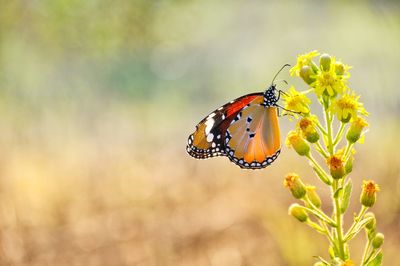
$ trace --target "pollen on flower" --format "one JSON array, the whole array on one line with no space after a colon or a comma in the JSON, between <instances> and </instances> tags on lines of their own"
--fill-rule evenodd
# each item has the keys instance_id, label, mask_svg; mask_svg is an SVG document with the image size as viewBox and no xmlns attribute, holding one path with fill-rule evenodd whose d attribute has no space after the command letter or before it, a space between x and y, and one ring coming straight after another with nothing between
<instances>
[{"instance_id":1,"label":"pollen on flower","mask_svg":"<svg viewBox=\"0 0 400 266\"><path fill-rule=\"evenodd\" d=\"M336 62L335 57L331 57L331 65L328 71L321 71L317 73L314 77L316 81L311 85L314 89L317 96L322 96L320 95L325 94L328 96L333 97L339 94L343 94L346 90L346 80L348 77L344 75L338 75L336 72Z\"/></svg>"},{"instance_id":2,"label":"pollen on flower","mask_svg":"<svg viewBox=\"0 0 400 266\"><path fill-rule=\"evenodd\" d=\"M328 157L327 161L328 167L329 165L330 172L333 178L338 179L342 178L346 173L344 165L343 154L342 150L339 150L337 153L329 157Z\"/></svg>"},{"instance_id":3,"label":"pollen on flower","mask_svg":"<svg viewBox=\"0 0 400 266\"><path fill-rule=\"evenodd\" d=\"M334 101L332 105L331 106L331 111L336 115L339 120L345 123L346 123L351 119L349 118L356 117L358 113L364 115L368 116L368 113L363 106L363 104L358 101L360 97L361 96L356 96L354 92L350 94L345 94L340 98Z\"/></svg>"},{"instance_id":4,"label":"pollen on flower","mask_svg":"<svg viewBox=\"0 0 400 266\"><path fill-rule=\"evenodd\" d=\"M376 192L380 191L380 189L378 185L372 180L365 181L364 179L363 184L363 190L366 194L371 195L375 194Z\"/></svg>"},{"instance_id":5,"label":"pollen on flower","mask_svg":"<svg viewBox=\"0 0 400 266\"><path fill-rule=\"evenodd\" d=\"M303 135L310 143L314 143L319 140L319 135L316 129L316 123L318 123L318 120L316 116L312 115L310 115L312 116L304 117L299 121L298 126L303 134Z\"/></svg>"},{"instance_id":6,"label":"pollen on flower","mask_svg":"<svg viewBox=\"0 0 400 266\"><path fill-rule=\"evenodd\" d=\"M304 54L298 56L296 65L292 68L290 70L290 75L294 76L292 75L300 76L300 70L301 70L303 66L307 66L311 65L312 61L313 58L319 55L319 52L315 50L308 53Z\"/></svg>"},{"instance_id":7,"label":"pollen on flower","mask_svg":"<svg viewBox=\"0 0 400 266\"><path fill-rule=\"evenodd\" d=\"M364 179L362 187L362 191L360 199L362 205L368 207L372 207L374 204L376 200L376 193L380 190L378 185L372 180L365 181Z\"/></svg>"},{"instance_id":8,"label":"pollen on flower","mask_svg":"<svg viewBox=\"0 0 400 266\"><path fill-rule=\"evenodd\" d=\"M290 173L286 175L283 183L285 187L290 188L292 188L293 187L296 180L300 178L299 177L297 174L293 173Z\"/></svg>"},{"instance_id":9,"label":"pollen on flower","mask_svg":"<svg viewBox=\"0 0 400 266\"><path fill-rule=\"evenodd\" d=\"M327 161L330 168L335 170L341 167L343 167L343 162L342 158L336 155L332 155L334 156L329 157Z\"/></svg>"},{"instance_id":10,"label":"pollen on flower","mask_svg":"<svg viewBox=\"0 0 400 266\"><path fill-rule=\"evenodd\" d=\"M311 104L311 100L303 93L298 91L292 86L285 95L282 96L285 103L285 109L295 112L299 112L304 114L308 114L310 112L309 105Z\"/></svg>"}]
</instances>

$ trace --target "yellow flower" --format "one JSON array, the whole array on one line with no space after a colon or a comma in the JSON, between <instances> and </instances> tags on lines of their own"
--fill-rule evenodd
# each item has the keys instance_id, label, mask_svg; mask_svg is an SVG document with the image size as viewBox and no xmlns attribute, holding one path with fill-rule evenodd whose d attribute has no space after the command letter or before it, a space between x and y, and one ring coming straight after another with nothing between
<instances>
[{"instance_id":1,"label":"yellow flower","mask_svg":"<svg viewBox=\"0 0 400 266\"><path fill-rule=\"evenodd\" d=\"M362 187L362 191L360 200L362 204L363 205L367 207L372 207L374 204L376 200L376 193L380 190L378 185L372 180L365 181L364 179Z\"/></svg>"},{"instance_id":2,"label":"yellow flower","mask_svg":"<svg viewBox=\"0 0 400 266\"><path fill-rule=\"evenodd\" d=\"M303 93L298 91L292 86L293 87L290 87L287 93L282 95L283 99L285 103L285 109L286 109L293 112L298 112L304 114L308 114L310 111L309 105L311 104L311 100ZM285 112L288 113L288 111Z\"/></svg>"},{"instance_id":3,"label":"yellow flower","mask_svg":"<svg viewBox=\"0 0 400 266\"><path fill-rule=\"evenodd\" d=\"M308 53L301 55L298 56L296 65L292 68L290 70L290 74L291 76L295 75L299 76L300 74L300 70L301 70L303 66L309 66L311 63L313 58L319 55L319 52L315 50Z\"/></svg>"},{"instance_id":4,"label":"yellow flower","mask_svg":"<svg viewBox=\"0 0 400 266\"><path fill-rule=\"evenodd\" d=\"M337 117L341 122L345 123L349 122L350 118L354 118L357 117L357 113L368 116L368 113L363 106L363 104L358 101L360 97L361 96L356 96L354 92L350 93L352 94L345 94L340 98L334 101L331 106L331 110Z\"/></svg>"},{"instance_id":5,"label":"yellow flower","mask_svg":"<svg viewBox=\"0 0 400 266\"><path fill-rule=\"evenodd\" d=\"M316 75L312 76L316 79L311 85L314 89L319 98L322 94L332 97L336 96L338 94L343 94L346 90L346 76L336 74L336 64L335 57L331 57L331 65L328 71L319 71Z\"/></svg>"}]
</instances>

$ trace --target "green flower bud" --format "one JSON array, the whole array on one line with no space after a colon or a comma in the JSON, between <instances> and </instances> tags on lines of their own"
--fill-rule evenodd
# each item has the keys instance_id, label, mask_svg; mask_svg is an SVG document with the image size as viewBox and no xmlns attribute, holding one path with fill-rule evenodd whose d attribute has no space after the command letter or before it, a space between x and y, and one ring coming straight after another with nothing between
<instances>
[{"instance_id":1,"label":"green flower bud","mask_svg":"<svg viewBox=\"0 0 400 266\"><path fill-rule=\"evenodd\" d=\"M315 122L310 118L308 117L304 117L299 121L298 125L304 136L308 142L313 143L317 142L319 139L319 135L314 125Z\"/></svg>"},{"instance_id":2,"label":"green flower bud","mask_svg":"<svg viewBox=\"0 0 400 266\"><path fill-rule=\"evenodd\" d=\"M306 187L307 193L307 195L310 200L314 206L318 207L318 209L321 205L321 200L316 191L316 187L314 186L308 186Z\"/></svg>"},{"instance_id":3,"label":"green flower bud","mask_svg":"<svg viewBox=\"0 0 400 266\"><path fill-rule=\"evenodd\" d=\"M291 215L301 222L304 222L308 220L308 215L307 213L299 204L295 203L296 204L292 204L289 208L289 215Z\"/></svg>"},{"instance_id":4,"label":"green flower bud","mask_svg":"<svg viewBox=\"0 0 400 266\"><path fill-rule=\"evenodd\" d=\"M384 235L381 233L377 233L373 239L372 241L372 245L374 249L377 249L381 247L384 241Z\"/></svg>"},{"instance_id":5,"label":"green flower bud","mask_svg":"<svg viewBox=\"0 0 400 266\"><path fill-rule=\"evenodd\" d=\"M285 178L283 183L285 187L289 188L289 189L294 197L297 199L299 199L303 198L306 194L306 187L303 183L298 175L294 173L289 173L291 174L287 174Z\"/></svg>"},{"instance_id":6,"label":"green flower bud","mask_svg":"<svg viewBox=\"0 0 400 266\"><path fill-rule=\"evenodd\" d=\"M305 140L299 133L298 131L290 131L287 136L286 143L287 146L289 147L293 147L297 153L301 156L305 156L305 155L309 154L310 148L310 147Z\"/></svg>"},{"instance_id":7,"label":"green flower bud","mask_svg":"<svg viewBox=\"0 0 400 266\"><path fill-rule=\"evenodd\" d=\"M330 157L327 159L327 163L329 167L330 171L331 174L334 179L340 179L346 174L343 160L342 159L342 155L340 154L334 154L334 155Z\"/></svg>"},{"instance_id":8,"label":"green flower bud","mask_svg":"<svg viewBox=\"0 0 400 266\"><path fill-rule=\"evenodd\" d=\"M355 117L357 118L353 119L350 125L350 127L346 135L346 139L351 143L355 143L356 141L360 139L361 134L364 128L368 126L368 124L364 119L360 117Z\"/></svg>"},{"instance_id":9,"label":"green flower bud","mask_svg":"<svg viewBox=\"0 0 400 266\"><path fill-rule=\"evenodd\" d=\"M315 74L310 66L303 66L300 70L300 76L308 85L312 84L315 80L316 79L311 76L315 75Z\"/></svg>"},{"instance_id":10,"label":"green flower bud","mask_svg":"<svg viewBox=\"0 0 400 266\"><path fill-rule=\"evenodd\" d=\"M375 215L371 212L369 212L364 215L364 219L372 217L372 220L365 225L365 227L367 230L371 230L375 228L376 226L376 220Z\"/></svg>"},{"instance_id":11,"label":"green flower bud","mask_svg":"<svg viewBox=\"0 0 400 266\"><path fill-rule=\"evenodd\" d=\"M352 156L350 156L350 157L347 161L345 165L345 169L347 175L348 174L352 172L353 166L354 157Z\"/></svg>"},{"instance_id":12,"label":"green flower bud","mask_svg":"<svg viewBox=\"0 0 400 266\"><path fill-rule=\"evenodd\" d=\"M327 54L322 54L320 57L320 65L321 69L325 71L329 71L330 69L331 61L331 57Z\"/></svg>"},{"instance_id":13,"label":"green flower bud","mask_svg":"<svg viewBox=\"0 0 400 266\"><path fill-rule=\"evenodd\" d=\"M345 67L343 63L339 61L338 60L335 64L335 70L337 75L343 75L345 72Z\"/></svg>"},{"instance_id":14,"label":"green flower bud","mask_svg":"<svg viewBox=\"0 0 400 266\"><path fill-rule=\"evenodd\" d=\"M379 190L379 186L373 181L372 180L366 181L365 180L363 181L362 192L360 198L361 204L364 206L368 207L372 207L374 204L376 200L376 194Z\"/></svg>"}]
</instances>

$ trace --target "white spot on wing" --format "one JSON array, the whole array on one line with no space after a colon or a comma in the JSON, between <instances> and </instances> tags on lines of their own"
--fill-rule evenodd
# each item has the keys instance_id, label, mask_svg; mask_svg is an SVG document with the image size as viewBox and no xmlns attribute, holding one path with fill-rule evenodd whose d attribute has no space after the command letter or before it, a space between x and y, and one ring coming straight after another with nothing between
<instances>
[{"instance_id":1,"label":"white spot on wing","mask_svg":"<svg viewBox=\"0 0 400 266\"><path fill-rule=\"evenodd\" d=\"M205 128L205 133L207 136L210 132L213 126L215 121L213 121L215 120L211 118L209 119L205 122L206 127Z\"/></svg>"},{"instance_id":2,"label":"white spot on wing","mask_svg":"<svg viewBox=\"0 0 400 266\"><path fill-rule=\"evenodd\" d=\"M211 133L209 134L208 134L206 139L208 143L209 142L212 142L214 137L215 136Z\"/></svg>"}]
</instances>

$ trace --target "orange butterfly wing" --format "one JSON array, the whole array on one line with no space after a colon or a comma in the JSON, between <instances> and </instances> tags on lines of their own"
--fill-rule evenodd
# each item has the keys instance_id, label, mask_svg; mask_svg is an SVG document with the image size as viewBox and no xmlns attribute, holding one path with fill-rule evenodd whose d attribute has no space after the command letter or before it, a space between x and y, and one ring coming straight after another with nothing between
<instances>
[{"instance_id":1,"label":"orange butterfly wing","mask_svg":"<svg viewBox=\"0 0 400 266\"><path fill-rule=\"evenodd\" d=\"M253 93L238 98L224 105L213 112L197 124L195 133L190 135L188 139L187 152L193 157L199 159L203 159L211 157L225 155L225 146L226 130L231 122L242 109L257 97L262 97L262 93Z\"/></svg>"},{"instance_id":2,"label":"orange butterfly wing","mask_svg":"<svg viewBox=\"0 0 400 266\"><path fill-rule=\"evenodd\" d=\"M276 159L280 152L281 143L280 136L280 130L278 121L277 108L270 106L265 106L263 98L257 98L239 112L235 119L231 123L227 130L227 136L225 140L226 144L226 154L230 160L242 168L255 169L263 168L269 165Z\"/></svg>"}]
</instances>

